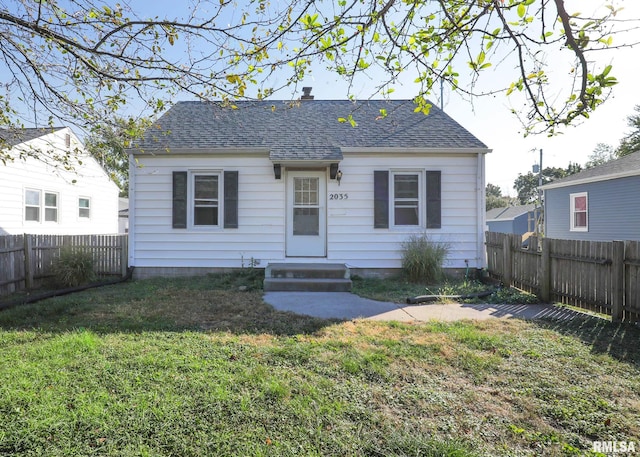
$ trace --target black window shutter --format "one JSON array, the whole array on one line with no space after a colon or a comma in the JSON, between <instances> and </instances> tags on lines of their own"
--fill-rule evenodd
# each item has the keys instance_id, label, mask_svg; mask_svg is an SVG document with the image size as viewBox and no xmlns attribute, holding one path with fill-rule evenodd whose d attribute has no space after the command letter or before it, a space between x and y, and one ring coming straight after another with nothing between
<instances>
[{"instance_id":1,"label":"black window shutter","mask_svg":"<svg viewBox=\"0 0 640 457\"><path fill-rule=\"evenodd\" d=\"M426 224L426 228L441 228L441 171L426 171L426 188L427 192L426 199L426 213L427 217Z\"/></svg>"},{"instance_id":2,"label":"black window shutter","mask_svg":"<svg viewBox=\"0 0 640 457\"><path fill-rule=\"evenodd\" d=\"M173 190L172 224L173 228L184 229L187 227L187 171L173 171L173 182L172 186Z\"/></svg>"},{"instance_id":3,"label":"black window shutter","mask_svg":"<svg viewBox=\"0 0 640 457\"><path fill-rule=\"evenodd\" d=\"M224 228L238 228L238 171L224 171Z\"/></svg>"},{"instance_id":4,"label":"black window shutter","mask_svg":"<svg viewBox=\"0 0 640 457\"><path fill-rule=\"evenodd\" d=\"M374 171L374 228L389 228L389 171Z\"/></svg>"}]
</instances>

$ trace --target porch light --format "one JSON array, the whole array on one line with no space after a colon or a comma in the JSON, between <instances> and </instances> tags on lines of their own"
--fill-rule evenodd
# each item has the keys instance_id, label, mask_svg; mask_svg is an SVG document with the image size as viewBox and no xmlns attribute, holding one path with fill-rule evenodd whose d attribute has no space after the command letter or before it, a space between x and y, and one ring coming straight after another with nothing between
<instances>
[{"instance_id":1,"label":"porch light","mask_svg":"<svg viewBox=\"0 0 640 457\"><path fill-rule=\"evenodd\" d=\"M337 175L339 172L339 164L337 163L331 163L330 166L329 170L330 172L330 179L334 180L337 179Z\"/></svg>"},{"instance_id":2,"label":"porch light","mask_svg":"<svg viewBox=\"0 0 640 457\"><path fill-rule=\"evenodd\" d=\"M275 179L281 179L281 164L274 164L273 166Z\"/></svg>"}]
</instances>

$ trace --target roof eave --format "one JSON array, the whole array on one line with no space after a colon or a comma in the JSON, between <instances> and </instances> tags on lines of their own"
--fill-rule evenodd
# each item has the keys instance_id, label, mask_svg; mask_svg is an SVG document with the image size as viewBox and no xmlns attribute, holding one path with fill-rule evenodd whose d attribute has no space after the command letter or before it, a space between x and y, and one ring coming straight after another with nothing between
<instances>
[{"instance_id":1,"label":"roof eave","mask_svg":"<svg viewBox=\"0 0 640 457\"><path fill-rule=\"evenodd\" d=\"M545 190L566 187L582 184L586 184L609 180L636 176L640 176L640 170L628 170L628 171L598 176L594 176L586 178L580 179L575 179L565 182L552 182L539 187L540 190Z\"/></svg>"},{"instance_id":2,"label":"roof eave","mask_svg":"<svg viewBox=\"0 0 640 457\"><path fill-rule=\"evenodd\" d=\"M351 153L364 153L369 154L373 153L378 154L441 154L445 153L450 154L486 154L492 152L492 149L484 147L458 148L436 147L341 147L342 152L346 154Z\"/></svg>"},{"instance_id":3,"label":"roof eave","mask_svg":"<svg viewBox=\"0 0 640 457\"><path fill-rule=\"evenodd\" d=\"M159 156L180 155L254 155L268 155L270 151L270 148L264 147L221 147L217 148L132 148L127 151L129 155L155 155Z\"/></svg>"}]
</instances>

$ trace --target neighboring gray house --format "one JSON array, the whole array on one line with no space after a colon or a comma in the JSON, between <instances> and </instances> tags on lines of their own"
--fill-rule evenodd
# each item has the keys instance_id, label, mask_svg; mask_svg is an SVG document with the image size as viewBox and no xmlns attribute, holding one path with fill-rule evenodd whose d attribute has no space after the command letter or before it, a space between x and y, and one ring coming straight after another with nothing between
<instances>
[{"instance_id":1,"label":"neighboring gray house","mask_svg":"<svg viewBox=\"0 0 640 457\"><path fill-rule=\"evenodd\" d=\"M491 150L435 105L428 116L414 112L415 105L409 100L375 100L362 102L310 99L295 101L234 102L233 106L218 103L178 102L149 128L140 144L131 150L129 205L129 255L136 277L195 274L250 265L262 268L274 264L344 264L357 274L376 274L401 267L401 245L410 235L427 233L434 242L447 243L452 249L444 267L456 269L481 268L485 265L484 233L485 223L485 154ZM357 125L342 121L352 113Z\"/></svg>"},{"instance_id":2,"label":"neighboring gray house","mask_svg":"<svg viewBox=\"0 0 640 457\"><path fill-rule=\"evenodd\" d=\"M623 240L640 240L640 151L621 158L541 186L544 193L545 215L545 236L550 238L600 241Z\"/></svg>"},{"instance_id":3,"label":"neighboring gray house","mask_svg":"<svg viewBox=\"0 0 640 457\"><path fill-rule=\"evenodd\" d=\"M529 205L514 206L498 208L494 208L486 212L486 222L488 231L493 232L515 234L523 235L526 233L535 231L537 218L540 212L537 208L535 204L527 204Z\"/></svg>"}]
</instances>

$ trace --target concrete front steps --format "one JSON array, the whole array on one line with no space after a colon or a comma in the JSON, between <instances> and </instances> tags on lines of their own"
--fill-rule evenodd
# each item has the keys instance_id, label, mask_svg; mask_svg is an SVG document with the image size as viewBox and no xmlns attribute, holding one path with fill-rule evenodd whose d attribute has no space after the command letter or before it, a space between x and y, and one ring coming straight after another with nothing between
<instances>
[{"instance_id":1,"label":"concrete front steps","mask_svg":"<svg viewBox=\"0 0 640 457\"><path fill-rule=\"evenodd\" d=\"M315 263L269 263L265 269L264 291L305 291L328 292L347 292L351 290L352 283L350 276L349 268L345 264Z\"/></svg>"}]
</instances>

